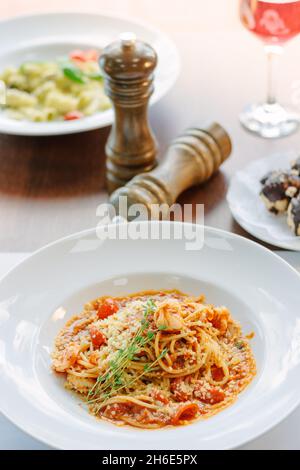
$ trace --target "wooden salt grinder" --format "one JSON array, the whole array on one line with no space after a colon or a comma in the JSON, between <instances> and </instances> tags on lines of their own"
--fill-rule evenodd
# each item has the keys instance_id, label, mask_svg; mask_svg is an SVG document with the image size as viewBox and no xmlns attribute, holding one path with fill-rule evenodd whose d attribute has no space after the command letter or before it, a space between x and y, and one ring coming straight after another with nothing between
<instances>
[{"instance_id":1,"label":"wooden salt grinder","mask_svg":"<svg viewBox=\"0 0 300 470\"><path fill-rule=\"evenodd\" d=\"M127 196L127 208L135 204L144 204L150 214L151 204L161 204L165 203L170 206L174 203L181 192L190 187L207 181L218 169L223 162L229 157L232 147L230 138L226 131L218 123L214 123L204 129L192 128L188 129L180 136L171 143L163 160L160 165L151 172L142 174L137 176L125 186L115 191L111 196L110 201L115 208L117 213L119 213L119 196Z\"/></svg>"},{"instance_id":2,"label":"wooden salt grinder","mask_svg":"<svg viewBox=\"0 0 300 470\"><path fill-rule=\"evenodd\" d=\"M138 174L149 171L156 165L157 146L148 121L147 111L149 99L153 91L153 72L157 63L157 55L150 45L136 39L134 33L123 33L119 40L107 46L100 57L100 66L104 72L106 93L113 103L115 118L106 146L106 154L107 158L106 167L107 188L109 193L122 186Z\"/></svg>"}]
</instances>

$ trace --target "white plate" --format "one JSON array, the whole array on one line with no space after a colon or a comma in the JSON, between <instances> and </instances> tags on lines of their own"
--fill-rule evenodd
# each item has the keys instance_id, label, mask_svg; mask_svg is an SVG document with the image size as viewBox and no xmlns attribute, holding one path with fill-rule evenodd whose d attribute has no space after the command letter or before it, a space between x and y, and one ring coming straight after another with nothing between
<instances>
[{"instance_id":1,"label":"white plate","mask_svg":"<svg viewBox=\"0 0 300 470\"><path fill-rule=\"evenodd\" d=\"M155 90L150 103L155 103L172 87L179 73L179 57L175 46L168 37L153 28L131 20L91 13L49 13L30 16L21 16L0 22L0 72L8 65L19 65L26 60L49 60L68 54L73 48L102 48L118 38L119 34L125 31L132 31L141 39L152 45L158 54L158 64L155 74ZM75 133L103 127L111 124L113 120L113 110L108 110L76 121L36 123L14 120L0 113L0 132L9 134L24 135L54 135Z\"/></svg>"},{"instance_id":2,"label":"white plate","mask_svg":"<svg viewBox=\"0 0 300 470\"><path fill-rule=\"evenodd\" d=\"M236 447L267 431L291 413L300 402L300 328L299 305L300 275L284 261L268 250L242 237L212 228L205 228L205 240L203 248L197 251L186 251L186 240L106 240L97 238L93 229L63 239L38 251L9 272L0 282L0 385L1 393L0 408L7 417L27 433L52 446L65 449L215 449ZM148 431L116 426L96 419L88 413L78 398L65 390L62 383L50 369L50 353L55 335L70 316L81 309L85 302L99 295L107 294L114 295L146 289L162 289L177 288L193 294L205 293L209 302L228 306L235 318L240 321L245 332L256 332L252 344L257 363L258 373L254 381L239 397L235 404L213 417L184 427ZM184 224L200 233L203 227ZM148 222L143 222L138 227L145 226ZM152 222L152 228L160 222Z\"/></svg>"},{"instance_id":3,"label":"white plate","mask_svg":"<svg viewBox=\"0 0 300 470\"><path fill-rule=\"evenodd\" d=\"M300 237L295 236L286 223L286 215L274 215L268 211L259 196L261 188L260 179L270 171L278 169L289 169L292 161L296 159L298 155L293 152L274 154L262 159L256 160L246 166L243 170L239 171L232 177L227 195L227 200L231 211L234 218L244 229L257 238L278 247L291 250L300 251Z\"/></svg>"}]
</instances>

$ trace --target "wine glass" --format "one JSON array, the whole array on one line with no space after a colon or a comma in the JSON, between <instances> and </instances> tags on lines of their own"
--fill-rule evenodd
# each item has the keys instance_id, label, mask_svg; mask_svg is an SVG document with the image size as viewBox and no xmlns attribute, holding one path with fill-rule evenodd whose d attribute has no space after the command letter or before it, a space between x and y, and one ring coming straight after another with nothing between
<instances>
[{"instance_id":1,"label":"wine glass","mask_svg":"<svg viewBox=\"0 0 300 470\"><path fill-rule=\"evenodd\" d=\"M276 138L289 135L298 129L300 120L298 114L290 108L281 105L277 102L276 89L276 71L278 59L282 52L284 44L300 32L300 0L240 0L240 17L242 22L247 29L263 40L268 63L268 78L267 97L265 103L249 105L240 115L240 121L246 129L256 134L266 138Z\"/></svg>"}]
</instances>

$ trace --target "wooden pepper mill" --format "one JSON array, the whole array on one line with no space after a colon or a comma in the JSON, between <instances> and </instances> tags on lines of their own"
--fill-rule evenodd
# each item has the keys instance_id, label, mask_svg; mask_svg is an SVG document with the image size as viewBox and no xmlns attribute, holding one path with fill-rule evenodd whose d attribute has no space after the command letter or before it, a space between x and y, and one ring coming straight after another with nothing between
<instances>
[{"instance_id":1,"label":"wooden pepper mill","mask_svg":"<svg viewBox=\"0 0 300 470\"><path fill-rule=\"evenodd\" d=\"M105 81L105 91L113 103L115 118L106 146L107 164L106 162L107 188L110 193L119 187L124 185L136 175L151 170L156 164L157 146L148 121L147 111L149 99L153 91L153 72L157 63L157 55L151 46L137 39L133 33L123 33L119 40L107 46L101 55L99 64L104 73Z\"/></svg>"},{"instance_id":2,"label":"wooden pepper mill","mask_svg":"<svg viewBox=\"0 0 300 470\"><path fill-rule=\"evenodd\" d=\"M150 172L138 175L123 187L115 191L110 197L110 201L114 206L117 213L119 213L119 196L127 196L127 208L134 204L144 204L150 213L151 208L151 204L161 204L165 203L170 206L174 203L181 192L192 186L200 184L208 180L218 169L223 162L229 157L232 147L230 138L226 131L216 122L204 129L192 128L188 129L171 143L163 160L159 166Z\"/></svg>"}]
</instances>

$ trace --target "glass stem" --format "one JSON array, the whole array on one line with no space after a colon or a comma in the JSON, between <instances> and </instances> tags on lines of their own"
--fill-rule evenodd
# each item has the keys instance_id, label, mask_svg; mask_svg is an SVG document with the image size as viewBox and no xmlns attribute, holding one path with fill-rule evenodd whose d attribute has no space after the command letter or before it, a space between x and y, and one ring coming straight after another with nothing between
<instances>
[{"instance_id":1,"label":"glass stem","mask_svg":"<svg viewBox=\"0 0 300 470\"><path fill-rule=\"evenodd\" d=\"M268 70L267 71L267 105L273 105L277 103L277 94L278 72L278 59L282 52L282 47L270 45L266 45L265 50L267 57Z\"/></svg>"}]
</instances>

